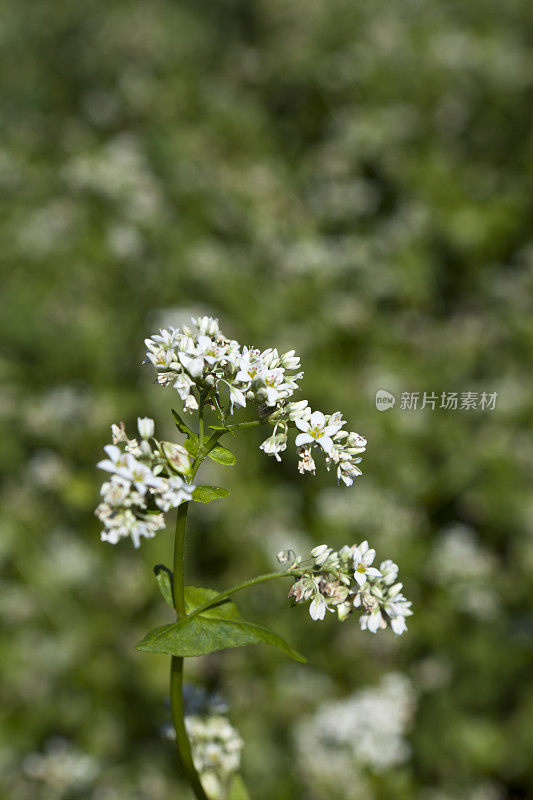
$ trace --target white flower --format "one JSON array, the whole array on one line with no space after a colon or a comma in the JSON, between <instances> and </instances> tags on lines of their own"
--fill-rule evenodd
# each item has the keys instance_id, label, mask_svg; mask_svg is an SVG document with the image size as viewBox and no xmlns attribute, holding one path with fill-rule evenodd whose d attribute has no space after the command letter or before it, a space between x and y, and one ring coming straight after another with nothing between
<instances>
[{"instance_id":1,"label":"white flower","mask_svg":"<svg viewBox=\"0 0 533 800\"><path fill-rule=\"evenodd\" d=\"M406 631L407 631L407 627L404 616L403 615L391 618L391 628L395 634L400 635Z\"/></svg>"},{"instance_id":2,"label":"white flower","mask_svg":"<svg viewBox=\"0 0 533 800\"><path fill-rule=\"evenodd\" d=\"M299 418L303 418L305 419L309 418L311 414L311 410L306 399L301 401L299 401L288 403L286 407L286 412L289 420L294 421Z\"/></svg>"},{"instance_id":3,"label":"white flower","mask_svg":"<svg viewBox=\"0 0 533 800\"><path fill-rule=\"evenodd\" d=\"M284 381L284 373L283 369L273 369L264 372L260 377L262 384L257 393L258 397L265 400L268 407L275 406L278 400L282 395L283 391L289 387Z\"/></svg>"},{"instance_id":4,"label":"white flower","mask_svg":"<svg viewBox=\"0 0 533 800\"><path fill-rule=\"evenodd\" d=\"M101 488L101 494L105 502L106 503L112 506L119 506L126 503L131 487L131 483L117 475L113 475L110 482L105 482Z\"/></svg>"},{"instance_id":5,"label":"white flower","mask_svg":"<svg viewBox=\"0 0 533 800\"><path fill-rule=\"evenodd\" d=\"M351 432L346 440L344 444L345 451L351 455L356 455L365 451L367 445L367 441L364 437L357 433Z\"/></svg>"},{"instance_id":6,"label":"white flower","mask_svg":"<svg viewBox=\"0 0 533 800\"><path fill-rule=\"evenodd\" d=\"M281 365L286 369L291 371L300 368L300 357L296 355L294 350L290 350L282 355L280 359Z\"/></svg>"},{"instance_id":7,"label":"white flower","mask_svg":"<svg viewBox=\"0 0 533 800\"><path fill-rule=\"evenodd\" d=\"M239 382L244 383L248 386L265 372L266 368L259 351L245 346L238 361L239 370L236 375L235 380Z\"/></svg>"},{"instance_id":8,"label":"white flower","mask_svg":"<svg viewBox=\"0 0 533 800\"><path fill-rule=\"evenodd\" d=\"M108 458L98 462L97 467L106 471L114 473L118 471L118 469L126 465L127 455L120 450L120 448L115 445L105 445L104 450L108 456Z\"/></svg>"},{"instance_id":9,"label":"white flower","mask_svg":"<svg viewBox=\"0 0 533 800\"><path fill-rule=\"evenodd\" d=\"M200 355L190 354L180 351L178 355L179 360L182 365L189 373L194 378L199 378L202 376L205 364L204 358Z\"/></svg>"},{"instance_id":10,"label":"white flower","mask_svg":"<svg viewBox=\"0 0 533 800\"><path fill-rule=\"evenodd\" d=\"M207 364L212 365L221 359L225 355L226 347L218 345L218 344L207 336L203 335L198 336L197 353L201 355Z\"/></svg>"},{"instance_id":11,"label":"white flower","mask_svg":"<svg viewBox=\"0 0 533 800\"><path fill-rule=\"evenodd\" d=\"M392 585L396 579L398 575L399 569L397 564L390 559L388 559L380 563L380 570L382 574L384 582L388 585Z\"/></svg>"},{"instance_id":12,"label":"white flower","mask_svg":"<svg viewBox=\"0 0 533 800\"><path fill-rule=\"evenodd\" d=\"M352 461L342 460L337 467L337 477L344 482L346 486L353 486L354 478L362 474L362 471L355 465L362 460L359 458Z\"/></svg>"},{"instance_id":13,"label":"white flower","mask_svg":"<svg viewBox=\"0 0 533 800\"><path fill-rule=\"evenodd\" d=\"M130 454L126 454L126 465L119 467L116 471L118 475L132 482L135 487L140 494L144 495L148 489L156 488L162 485L162 480L153 474L149 467L138 460Z\"/></svg>"},{"instance_id":14,"label":"white flower","mask_svg":"<svg viewBox=\"0 0 533 800\"><path fill-rule=\"evenodd\" d=\"M178 341L180 335L178 330L172 327L169 329L160 329L159 334L154 334L150 339L146 339L145 343L149 349L154 350L157 345L166 349L172 349Z\"/></svg>"},{"instance_id":15,"label":"white flower","mask_svg":"<svg viewBox=\"0 0 533 800\"><path fill-rule=\"evenodd\" d=\"M168 370L173 362L175 361L175 354L173 350L164 350L163 348L159 348L153 351L151 350L146 353L148 360L159 370Z\"/></svg>"},{"instance_id":16,"label":"white flower","mask_svg":"<svg viewBox=\"0 0 533 800\"><path fill-rule=\"evenodd\" d=\"M371 566L375 558L376 552L374 549L368 549L368 544L365 540L360 546L353 549L354 577L359 586L363 586L368 577L381 577L381 573L378 569Z\"/></svg>"},{"instance_id":17,"label":"white flower","mask_svg":"<svg viewBox=\"0 0 533 800\"><path fill-rule=\"evenodd\" d=\"M165 512L180 505L181 503L191 500L192 493L195 488L191 485L186 483L178 476L173 476L162 484L161 489L162 491L155 496L155 504Z\"/></svg>"},{"instance_id":18,"label":"white flower","mask_svg":"<svg viewBox=\"0 0 533 800\"><path fill-rule=\"evenodd\" d=\"M183 402L186 402L190 394L191 388L195 384L192 380L187 374L182 372L177 377L174 383L174 388L177 390L180 397Z\"/></svg>"},{"instance_id":19,"label":"white flower","mask_svg":"<svg viewBox=\"0 0 533 800\"><path fill-rule=\"evenodd\" d=\"M324 544L314 547L311 551L311 556L314 558L316 566L320 566L324 564L324 563L332 552L332 548L331 548Z\"/></svg>"},{"instance_id":20,"label":"white flower","mask_svg":"<svg viewBox=\"0 0 533 800\"><path fill-rule=\"evenodd\" d=\"M401 594L402 584L398 583L390 588L387 596L384 602L383 607L391 622L391 627L395 634L400 635L408 629L404 618L413 614L411 607L412 603Z\"/></svg>"},{"instance_id":21,"label":"white flower","mask_svg":"<svg viewBox=\"0 0 533 800\"><path fill-rule=\"evenodd\" d=\"M323 620L327 609L327 602L324 596L317 592L309 607L309 611L310 615L313 620Z\"/></svg>"},{"instance_id":22,"label":"white flower","mask_svg":"<svg viewBox=\"0 0 533 800\"><path fill-rule=\"evenodd\" d=\"M230 413L233 413L235 406L243 408L246 407L246 398L243 392L239 388L225 380L218 381L227 385L229 390L230 404Z\"/></svg>"},{"instance_id":23,"label":"white flower","mask_svg":"<svg viewBox=\"0 0 533 800\"><path fill-rule=\"evenodd\" d=\"M330 453L333 448L333 442L331 436L339 431L342 426L340 422L327 423L324 414L319 411L313 412L308 420L300 418L295 419L295 423L301 432L296 438L295 443L297 447L307 444L315 443L320 445L326 453Z\"/></svg>"},{"instance_id":24,"label":"white flower","mask_svg":"<svg viewBox=\"0 0 533 800\"><path fill-rule=\"evenodd\" d=\"M201 335L215 336L219 334L219 323L218 319L207 316L202 316L204 317L192 318L191 320L193 324L198 330ZM184 332L190 330L184 326Z\"/></svg>"},{"instance_id":25,"label":"white flower","mask_svg":"<svg viewBox=\"0 0 533 800\"><path fill-rule=\"evenodd\" d=\"M278 454L286 449L287 443L287 436L285 432L279 433L275 432L260 445L260 449L264 451L268 455L273 455L277 461L282 461Z\"/></svg>"},{"instance_id":26,"label":"white flower","mask_svg":"<svg viewBox=\"0 0 533 800\"><path fill-rule=\"evenodd\" d=\"M153 437L155 427L153 419L146 417L142 418L137 418L137 423L139 434L142 439L148 439Z\"/></svg>"},{"instance_id":27,"label":"white flower","mask_svg":"<svg viewBox=\"0 0 533 800\"><path fill-rule=\"evenodd\" d=\"M381 613L379 606L375 606L377 607L369 614L362 615L360 618L360 624L361 630L368 630L373 633L377 633L378 630L386 628L386 623Z\"/></svg>"},{"instance_id":28,"label":"white flower","mask_svg":"<svg viewBox=\"0 0 533 800\"><path fill-rule=\"evenodd\" d=\"M199 407L198 402L194 395L190 394L187 398L184 404L184 410L190 413L194 413Z\"/></svg>"}]
</instances>

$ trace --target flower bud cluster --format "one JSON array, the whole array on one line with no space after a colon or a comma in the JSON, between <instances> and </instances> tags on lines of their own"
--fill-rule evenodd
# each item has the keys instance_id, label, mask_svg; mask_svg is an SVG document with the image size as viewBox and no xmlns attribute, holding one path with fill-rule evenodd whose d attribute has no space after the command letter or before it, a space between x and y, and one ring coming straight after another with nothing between
<instances>
[{"instance_id":1,"label":"flower bud cluster","mask_svg":"<svg viewBox=\"0 0 533 800\"><path fill-rule=\"evenodd\" d=\"M210 398L223 416L251 404L256 404L259 420L274 425L273 433L259 446L265 453L280 461L280 454L287 449L289 427L298 429L295 443L299 457L298 468L301 474L315 474L316 468L313 453L319 451L324 457L327 469L335 469L338 480L350 487L361 472L358 466L367 443L361 435L345 430L341 412L326 415L319 411L312 411L306 400L291 401L304 372L299 372L300 359L293 350L281 355L273 348L261 351L226 338L220 331L218 320L208 317L192 318L192 324L178 329L165 329L145 340L147 348L147 360L156 368L159 384L171 385L178 391L184 410L192 412L198 409L200 396Z\"/></svg>"},{"instance_id":2,"label":"flower bud cluster","mask_svg":"<svg viewBox=\"0 0 533 800\"><path fill-rule=\"evenodd\" d=\"M185 482L183 476L188 474L191 467L188 452L181 446L173 443L159 442L154 438L154 421L148 418L138 418L139 439L128 439L123 423L112 426L112 444L104 447L107 457L96 465L111 475L110 480L103 483L101 490L102 501L98 506L95 513L104 526L101 536L102 540L115 545L121 538L131 537L135 547L139 547L141 538L152 538L156 532L165 527L164 513L190 499L195 486Z\"/></svg>"},{"instance_id":3,"label":"flower bud cluster","mask_svg":"<svg viewBox=\"0 0 533 800\"><path fill-rule=\"evenodd\" d=\"M402 593L403 584L397 582L398 566L391 560L382 561L379 569L373 566L376 553L374 549L370 549L367 540L358 545L345 546L338 552L324 544L316 547L311 551L313 564L303 568L301 558L291 553L282 552L277 556L280 563L292 563L288 568L299 575L289 592L289 596L295 604L310 601L309 612L313 620L323 620L327 611L336 612L340 621L345 620L356 608L363 611L360 620L360 628L375 633L389 624L395 634L401 634L407 629L405 618L412 614L411 604Z\"/></svg>"}]
</instances>

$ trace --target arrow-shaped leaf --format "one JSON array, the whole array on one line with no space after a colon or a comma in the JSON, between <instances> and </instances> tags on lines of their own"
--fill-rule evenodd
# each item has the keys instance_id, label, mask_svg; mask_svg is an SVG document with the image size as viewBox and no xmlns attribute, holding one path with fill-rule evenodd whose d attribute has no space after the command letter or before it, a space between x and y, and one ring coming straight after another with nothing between
<instances>
[{"instance_id":1,"label":"arrow-shaped leaf","mask_svg":"<svg viewBox=\"0 0 533 800\"><path fill-rule=\"evenodd\" d=\"M305 658L295 650L280 636L264 626L249 622L241 617L235 605L229 601L224 602L192 618L185 617L172 624L159 627L152 631L137 645L137 649L145 652L162 653L183 657L200 656L219 650L243 646L250 644L265 643L279 648L292 658L305 663ZM186 590L186 604L189 612L216 596L216 592L189 586Z\"/></svg>"}]
</instances>

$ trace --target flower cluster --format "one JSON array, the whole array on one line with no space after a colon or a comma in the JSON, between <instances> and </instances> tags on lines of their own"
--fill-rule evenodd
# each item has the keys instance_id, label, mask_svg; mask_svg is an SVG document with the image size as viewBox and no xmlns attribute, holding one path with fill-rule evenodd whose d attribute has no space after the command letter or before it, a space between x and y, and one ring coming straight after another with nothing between
<instances>
[{"instance_id":1,"label":"flower cluster","mask_svg":"<svg viewBox=\"0 0 533 800\"><path fill-rule=\"evenodd\" d=\"M204 788L209 796L218 800L226 800L229 795L231 780L240 769L241 753L244 744L236 729L232 726L226 716L214 714L206 716L194 715L185 717L186 728L191 743L194 765L201 777Z\"/></svg>"},{"instance_id":2,"label":"flower cluster","mask_svg":"<svg viewBox=\"0 0 533 800\"><path fill-rule=\"evenodd\" d=\"M184 410L192 412L198 409L198 400L201 393L210 394L222 408L222 394L226 393L229 401L228 413L232 413L235 407L245 407L250 402L273 409L293 394L298 387L296 382L304 374L295 372L299 366L299 359L292 350L280 356L276 349L261 351L253 348L241 347L237 341L228 339L220 330L218 320L208 317L192 318L190 326L165 329L145 340L147 361L156 368L158 381L162 386L171 385L178 391Z\"/></svg>"},{"instance_id":3,"label":"flower cluster","mask_svg":"<svg viewBox=\"0 0 533 800\"><path fill-rule=\"evenodd\" d=\"M162 386L172 385L179 394L184 410L192 412L198 409L200 401L208 398L224 421L225 415L250 404L256 404L259 421L273 425L274 431L261 445L261 449L278 460L287 446L289 427L298 429L295 443L299 457L298 470L302 473L315 473L316 468L312 449L323 454L328 469L335 468L338 480L351 487L355 477L361 474L358 464L361 460L360 455L366 448L366 440L357 433L345 430L341 412L326 415L319 411L312 411L306 400L294 401L290 399L297 389L304 372L299 371L300 359L293 349L281 355L273 348L261 351L252 347L242 346L236 341L227 338L220 331L218 320L208 317L192 318L190 326L165 329L145 340L147 348L146 360L156 368L158 381Z\"/></svg>"},{"instance_id":4,"label":"flower cluster","mask_svg":"<svg viewBox=\"0 0 533 800\"><path fill-rule=\"evenodd\" d=\"M342 622L356 609L361 609L363 613L360 618L360 628L374 633L390 625L395 634L401 635L407 628L405 618L412 614L411 604L402 593L403 584L397 582L398 566L391 560L382 561L379 569L373 566L376 553L374 549L370 549L367 540L356 546L345 546L338 552L324 544L316 547L311 551L312 565L304 567L300 558L289 552L282 552L277 556L280 563L290 564L289 569L299 576L290 589L289 596L296 604L310 601L309 612L313 620L323 620L327 611L336 612Z\"/></svg>"},{"instance_id":5,"label":"flower cluster","mask_svg":"<svg viewBox=\"0 0 533 800\"><path fill-rule=\"evenodd\" d=\"M195 486L184 481L183 475L188 475L191 466L188 453L181 445L154 440L154 420L147 418L138 418L139 439L128 439L123 423L111 426L113 443L104 447L107 457L96 466L112 474L110 480L103 483L101 490L102 501L98 506L95 513L104 526L101 536L102 540L115 545L121 538L131 537L135 547L139 547L141 538L152 538L156 532L165 527L164 513L190 499Z\"/></svg>"},{"instance_id":6,"label":"flower cluster","mask_svg":"<svg viewBox=\"0 0 533 800\"><path fill-rule=\"evenodd\" d=\"M306 782L313 787L313 795L322 798L370 797L374 795L368 783L372 773L382 773L408 761L410 749L406 736L412 724L416 703L414 688L405 674L394 672L384 675L376 686L359 690L341 699L321 703L313 714L300 719L294 727L293 736L298 766Z\"/></svg>"},{"instance_id":7,"label":"flower cluster","mask_svg":"<svg viewBox=\"0 0 533 800\"><path fill-rule=\"evenodd\" d=\"M202 687L186 684L183 690L185 710L185 724L191 744L194 764L200 775L203 788L209 797L215 800L226 800L231 792L231 780L240 769L243 742L237 731L228 720L228 704L219 694L206 691ZM176 740L176 733L173 724L167 724L162 730L164 737Z\"/></svg>"},{"instance_id":8,"label":"flower cluster","mask_svg":"<svg viewBox=\"0 0 533 800\"><path fill-rule=\"evenodd\" d=\"M41 784L41 788L48 787L52 793L46 797L65 797L72 792L77 794L87 788L97 776L99 771L99 765L93 757L74 748L70 742L63 738L54 736L46 740L42 751L34 752L27 755L23 762L23 772L34 781Z\"/></svg>"}]
</instances>

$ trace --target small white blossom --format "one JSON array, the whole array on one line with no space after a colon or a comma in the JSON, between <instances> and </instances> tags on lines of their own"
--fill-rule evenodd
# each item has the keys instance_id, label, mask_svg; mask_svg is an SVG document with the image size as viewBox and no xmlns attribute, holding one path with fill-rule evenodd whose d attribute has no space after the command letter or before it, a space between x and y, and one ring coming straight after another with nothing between
<instances>
[{"instance_id":1,"label":"small white blossom","mask_svg":"<svg viewBox=\"0 0 533 800\"><path fill-rule=\"evenodd\" d=\"M326 599L322 594L316 594L311 603L309 609L309 614L313 620L323 620L327 609L327 603Z\"/></svg>"},{"instance_id":2,"label":"small white blossom","mask_svg":"<svg viewBox=\"0 0 533 800\"><path fill-rule=\"evenodd\" d=\"M187 398L184 406L184 410L190 413L193 413L199 409L199 405L197 400L192 393Z\"/></svg>"},{"instance_id":3,"label":"small white blossom","mask_svg":"<svg viewBox=\"0 0 533 800\"><path fill-rule=\"evenodd\" d=\"M281 461L279 453L285 451L287 444L287 435L283 432L277 433L274 430L274 433L260 445L260 449L264 451L268 455L273 455L277 461Z\"/></svg>"},{"instance_id":4,"label":"small white blossom","mask_svg":"<svg viewBox=\"0 0 533 800\"><path fill-rule=\"evenodd\" d=\"M142 439L148 439L154 436L154 420L150 418L145 417L143 418L138 418L137 423L139 434Z\"/></svg>"},{"instance_id":5,"label":"small white blossom","mask_svg":"<svg viewBox=\"0 0 533 800\"><path fill-rule=\"evenodd\" d=\"M372 549L368 549L368 544L365 540L359 548L355 548L353 552L354 572L354 578L360 586L364 585L368 577L381 577L381 572L377 568L371 567L376 555L376 551Z\"/></svg>"},{"instance_id":6,"label":"small white blossom","mask_svg":"<svg viewBox=\"0 0 533 800\"><path fill-rule=\"evenodd\" d=\"M104 450L108 456L108 458L98 462L97 467L112 473L116 472L118 468L126 466L127 455L116 445L105 445Z\"/></svg>"},{"instance_id":7,"label":"small white blossom","mask_svg":"<svg viewBox=\"0 0 533 800\"><path fill-rule=\"evenodd\" d=\"M177 390L180 397L184 402L188 400L191 390L191 388L195 385L193 380L185 373L178 373L178 376L173 384L175 389Z\"/></svg>"},{"instance_id":8,"label":"small white blossom","mask_svg":"<svg viewBox=\"0 0 533 800\"><path fill-rule=\"evenodd\" d=\"M321 411L316 411L311 414L309 420L298 418L295 421L296 426L302 431L296 438L295 443L297 447L308 444L318 443L326 453L330 453L333 447L333 442L331 436L339 431L342 426L340 422L327 423L324 415Z\"/></svg>"},{"instance_id":9,"label":"small white blossom","mask_svg":"<svg viewBox=\"0 0 533 800\"><path fill-rule=\"evenodd\" d=\"M320 566L325 562L333 549L324 544L314 547L311 551L311 555L314 559L316 566Z\"/></svg>"}]
</instances>

